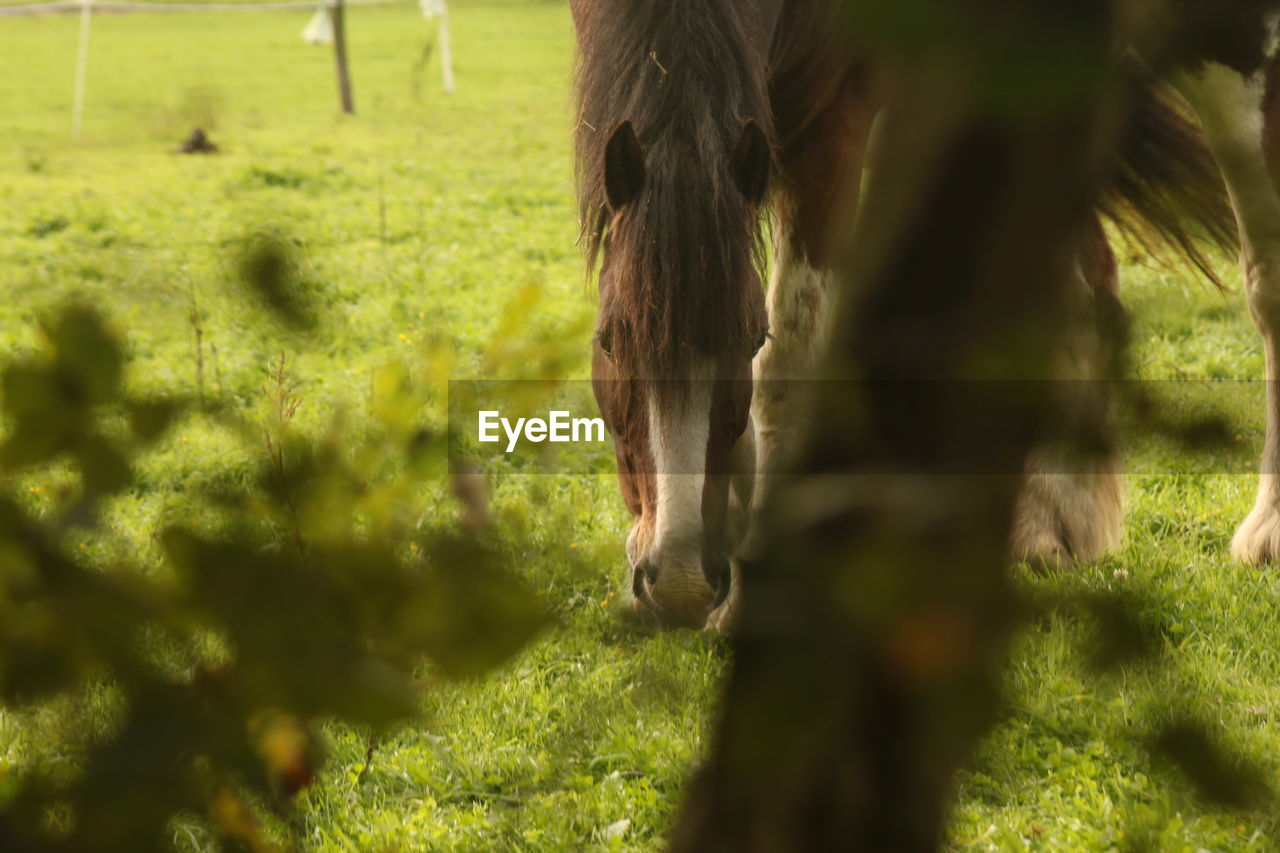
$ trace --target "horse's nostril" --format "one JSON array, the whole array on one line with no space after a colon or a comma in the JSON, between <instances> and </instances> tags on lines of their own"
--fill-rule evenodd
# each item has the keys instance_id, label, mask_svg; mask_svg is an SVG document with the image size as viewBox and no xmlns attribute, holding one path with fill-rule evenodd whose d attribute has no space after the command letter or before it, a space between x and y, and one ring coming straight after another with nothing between
<instances>
[{"instance_id":1,"label":"horse's nostril","mask_svg":"<svg viewBox=\"0 0 1280 853\"><path fill-rule=\"evenodd\" d=\"M637 599L644 597L646 581L649 587L656 585L658 576L658 568L648 558L642 558L633 569L633 593Z\"/></svg>"}]
</instances>

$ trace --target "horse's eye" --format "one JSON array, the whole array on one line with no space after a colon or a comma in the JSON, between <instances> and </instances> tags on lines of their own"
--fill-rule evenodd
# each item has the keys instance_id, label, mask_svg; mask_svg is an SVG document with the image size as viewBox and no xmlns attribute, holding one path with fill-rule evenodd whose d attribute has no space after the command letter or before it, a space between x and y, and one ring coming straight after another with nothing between
<instances>
[{"instance_id":1,"label":"horse's eye","mask_svg":"<svg viewBox=\"0 0 1280 853\"><path fill-rule=\"evenodd\" d=\"M614 359L612 350L607 338L602 335L597 335L596 341L602 352L611 363Z\"/></svg>"},{"instance_id":2,"label":"horse's eye","mask_svg":"<svg viewBox=\"0 0 1280 853\"><path fill-rule=\"evenodd\" d=\"M766 329L760 336L754 347L752 354L753 356L761 350L770 337L769 333Z\"/></svg>"}]
</instances>

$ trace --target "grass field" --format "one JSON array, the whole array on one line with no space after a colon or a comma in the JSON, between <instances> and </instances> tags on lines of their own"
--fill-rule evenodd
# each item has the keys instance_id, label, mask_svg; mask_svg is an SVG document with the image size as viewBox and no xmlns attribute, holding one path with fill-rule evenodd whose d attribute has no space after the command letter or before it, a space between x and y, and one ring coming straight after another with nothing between
<instances>
[{"instance_id":1,"label":"grass field","mask_svg":"<svg viewBox=\"0 0 1280 853\"><path fill-rule=\"evenodd\" d=\"M68 139L77 21L73 15L0 20L0 288L0 356L32 348L41 314L72 296L94 300L128 339L129 383L136 390L196 393L195 325L204 337L203 384L249 414L262 410L268 366L283 351L300 386L303 428L319 429L340 408L357 420L367 415L372 375L385 364L446 357L452 377L583 377L593 302L580 270L571 187L569 81L572 41L568 10L561 2L455 2L453 20L459 92L442 95L435 52L421 62L434 30L411 5L356 8L349 13L357 116L338 115L330 51L300 42L305 13L134 14L95 17L83 137ZM421 719L390 734L365 769L365 732L328 724L329 760L319 783L299 797L297 822L274 829L309 851L651 849L659 845L705 737L725 657L715 635L637 633L617 613L627 520L606 459L595 476L522 477L498 467L491 481L495 518L534 542L518 568L552 607L558 623L515 661L484 680L426 688ZM1185 781L1145 749L1145 738L1162 720L1191 715L1274 781L1280 768L1280 574L1238 566L1226 555L1230 534L1250 506L1262 424L1261 387L1237 388L1238 446L1190 463L1171 448L1148 444L1134 457L1126 540L1118 552L1073 574L1020 580L1030 594L1122 589L1143 601L1143 617L1160 628L1167 664L1098 677L1086 665L1090 621L1066 611L1040 617L1017 643L1002 720L961 782L950 842L956 850L1123 850L1142 841L1161 851L1270 850L1280 832L1275 811L1235 812L1202 805ZM1124 265L1124 296L1135 316L1135 358L1144 378L1260 379L1263 359L1237 293L1221 296L1180 271L1164 271L1131 256ZM85 544L155 562L154 534L164 521L193 511L190 498L203 483L248 478L254 452L193 418L151 457L138 486L111 507L112 540ZM267 228L297 246L323 323L308 338L286 334L250 310L229 282L230 253L247 235ZM49 748L61 707L55 705L0 713L0 775L75 761ZM223 154L193 159L170 153L195 124L208 129ZM210 843L198 824L184 821L173 830L180 849L207 849ZM420 513L457 512L446 500L428 494ZM1161 395L1207 397L1203 386L1169 387Z\"/></svg>"}]
</instances>

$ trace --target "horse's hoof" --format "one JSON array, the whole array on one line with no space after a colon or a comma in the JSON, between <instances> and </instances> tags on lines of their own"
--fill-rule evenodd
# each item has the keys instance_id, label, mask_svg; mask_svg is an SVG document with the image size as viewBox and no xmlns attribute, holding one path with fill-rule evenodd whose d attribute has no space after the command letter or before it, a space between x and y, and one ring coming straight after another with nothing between
<instances>
[{"instance_id":1,"label":"horse's hoof","mask_svg":"<svg viewBox=\"0 0 1280 853\"><path fill-rule=\"evenodd\" d=\"M1237 559L1252 565L1280 562L1280 509L1268 503L1256 505L1237 530L1231 543L1231 554Z\"/></svg>"},{"instance_id":2,"label":"horse's hoof","mask_svg":"<svg viewBox=\"0 0 1280 853\"><path fill-rule=\"evenodd\" d=\"M1026 563L1035 571L1056 571L1074 568L1078 561L1068 547L1058 537L1046 533L1036 537L1033 542L1015 541L1012 548L1012 553L1015 559Z\"/></svg>"},{"instance_id":3,"label":"horse's hoof","mask_svg":"<svg viewBox=\"0 0 1280 853\"><path fill-rule=\"evenodd\" d=\"M1015 559L1025 560L1035 568L1051 570L1072 568L1079 563L1097 560L1118 544L1123 532L1123 503L1120 477L1105 475L1082 476L1047 474L1031 474L1024 483L1010 540L1010 552Z\"/></svg>"},{"instance_id":4,"label":"horse's hoof","mask_svg":"<svg viewBox=\"0 0 1280 853\"><path fill-rule=\"evenodd\" d=\"M732 631L735 622L737 598L735 590L727 599L708 616L704 629L710 631L718 631L722 633L728 633Z\"/></svg>"}]
</instances>

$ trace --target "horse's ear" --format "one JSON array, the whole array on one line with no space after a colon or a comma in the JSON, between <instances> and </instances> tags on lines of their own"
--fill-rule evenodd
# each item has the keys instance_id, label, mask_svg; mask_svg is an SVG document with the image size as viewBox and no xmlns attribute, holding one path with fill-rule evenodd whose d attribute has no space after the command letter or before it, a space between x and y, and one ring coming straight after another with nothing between
<instances>
[{"instance_id":1,"label":"horse's ear","mask_svg":"<svg viewBox=\"0 0 1280 853\"><path fill-rule=\"evenodd\" d=\"M637 195L645 179L646 171L643 152L632 125L629 121L623 121L614 130L605 148L604 166L606 195L611 208L615 210L621 209Z\"/></svg>"},{"instance_id":2,"label":"horse's ear","mask_svg":"<svg viewBox=\"0 0 1280 853\"><path fill-rule=\"evenodd\" d=\"M772 156L768 140L760 126L753 120L748 120L731 156L731 170L738 188L746 199L753 204L760 204L764 199L772 166Z\"/></svg>"}]
</instances>

